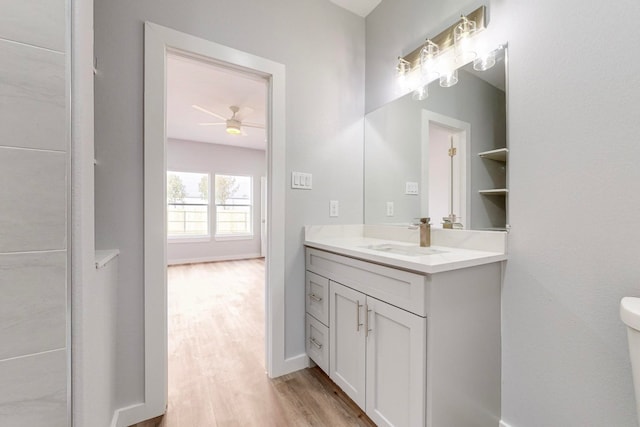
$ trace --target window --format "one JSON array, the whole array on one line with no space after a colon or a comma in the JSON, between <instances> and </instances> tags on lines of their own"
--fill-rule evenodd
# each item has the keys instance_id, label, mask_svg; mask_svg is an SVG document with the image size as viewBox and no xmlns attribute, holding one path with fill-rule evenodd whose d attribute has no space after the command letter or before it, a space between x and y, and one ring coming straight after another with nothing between
<instances>
[{"instance_id":1,"label":"window","mask_svg":"<svg viewBox=\"0 0 640 427\"><path fill-rule=\"evenodd\" d=\"M252 180L250 176L215 175L216 230L216 237L252 236Z\"/></svg>"},{"instance_id":2,"label":"window","mask_svg":"<svg viewBox=\"0 0 640 427\"><path fill-rule=\"evenodd\" d=\"M209 174L167 171L167 231L168 237L205 237L209 235Z\"/></svg>"}]
</instances>

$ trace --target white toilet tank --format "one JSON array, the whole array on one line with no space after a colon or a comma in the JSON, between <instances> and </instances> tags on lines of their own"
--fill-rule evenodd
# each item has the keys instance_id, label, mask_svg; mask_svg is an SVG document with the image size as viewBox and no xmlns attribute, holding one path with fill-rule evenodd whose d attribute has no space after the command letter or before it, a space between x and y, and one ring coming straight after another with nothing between
<instances>
[{"instance_id":1,"label":"white toilet tank","mask_svg":"<svg viewBox=\"0 0 640 427\"><path fill-rule=\"evenodd\" d=\"M632 367L633 378L636 400L636 409L640 420L640 298L626 297L621 300L620 313L621 319L627 326L627 330L628 342Z\"/></svg>"}]
</instances>

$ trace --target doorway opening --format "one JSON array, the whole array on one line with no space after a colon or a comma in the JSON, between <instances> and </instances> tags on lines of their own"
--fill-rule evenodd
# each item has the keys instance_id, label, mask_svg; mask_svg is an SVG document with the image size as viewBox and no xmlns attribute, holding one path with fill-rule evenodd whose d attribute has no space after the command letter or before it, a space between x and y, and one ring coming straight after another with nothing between
<instances>
[{"instance_id":1,"label":"doorway opening","mask_svg":"<svg viewBox=\"0 0 640 427\"><path fill-rule=\"evenodd\" d=\"M127 408L120 416L123 426L164 414L167 403L167 357L168 353L167 310L167 185L166 181L168 145L166 119L167 96L166 83L168 54L175 54L207 62L262 78L266 81L267 93L265 129L266 133L266 154L267 218L266 225L267 256L265 262L265 366L268 376L276 377L300 368L284 358L284 230L285 157L284 122L285 99L284 88L285 74L284 65L187 34L147 22L145 26L144 167L144 355L145 370L144 379L145 399L143 403ZM230 108L230 117L224 121L224 129L238 127ZM223 209L225 204L220 202L215 209ZM211 203L210 210L215 210Z\"/></svg>"},{"instance_id":2,"label":"doorway opening","mask_svg":"<svg viewBox=\"0 0 640 427\"><path fill-rule=\"evenodd\" d=\"M421 201L421 211L429 214L433 228L443 228L443 223L448 220L452 221L456 228L470 229L470 225L468 183L470 175L468 171L470 146L470 124L453 118L423 109L422 116L422 186L425 190L425 194Z\"/></svg>"},{"instance_id":3,"label":"doorway opening","mask_svg":"<svg viewBox=\"0 0 640 427\"><path fill-rule=\"evenodd\" d=\"M265 77L171 51L167 53L166 108L167 142L167 227L168 408L162 424L168 426L209 424L222 417L237 418L222 395L216 396L218 389L244 400L255 408L263 402L253 397L269 393L269 384L265 372L265 273L263 257L267 256L263 233L266 223L262 215L266 201L266 153L267 81Z\"/></svg>"}]
</instances>

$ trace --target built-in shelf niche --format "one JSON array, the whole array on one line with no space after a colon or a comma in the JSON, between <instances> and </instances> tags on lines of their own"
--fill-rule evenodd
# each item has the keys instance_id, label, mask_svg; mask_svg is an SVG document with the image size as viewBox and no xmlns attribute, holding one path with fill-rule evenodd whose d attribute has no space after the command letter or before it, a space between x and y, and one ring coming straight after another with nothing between
<instances>
[{"instance_id":1,"label":"built-in shelf niche","mask_svg":"<svg viewBox=\"0 0 640 427\"><path fill-rule=\"evenodd\" d=\"M501 149L497 149L478 153L478 155L482 158L484 158L498 161L506 163L508 154L508 148L499 148Z\"/></svg>"},{"instance_id":2,"label":"built-in shelf niche","mask_svg":"<svg viewBox=\"0 0 640 427\"><path fill-rule=\"evenodd\" d=\"M500 177L496 176L496 182L505 182L505 188L493 188L478 190L479 194L483 196L489 197L494 201L490 203L500 206L499 210L504 218L493 218L496 220L490 230L509 230L507 209L509 192L507 175L507 164L509 151L506 147L477 153L480 158L501 163L504 163L503 167L496 169L492 167L488 169L505 175ZM498 198L503 200L499 202Z\"/></svg>"}]
</instances>

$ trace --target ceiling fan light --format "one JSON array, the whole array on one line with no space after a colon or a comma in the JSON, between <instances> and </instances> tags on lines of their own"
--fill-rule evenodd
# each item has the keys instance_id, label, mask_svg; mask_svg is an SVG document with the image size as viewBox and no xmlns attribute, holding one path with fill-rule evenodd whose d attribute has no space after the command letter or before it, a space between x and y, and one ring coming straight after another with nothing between
<instances>
[{"instance_id":1,"label":"ceiling fan light","mask_svg":"<svg viewBox=\"0 0 640 427\"><path fill-rule=\"evenodd\" d=\"M227 125L226 130L227 133L231 135L237 135L241 134L241 131L239 126L231 124L232 125Z\"/></svg>"},{"instance_id":2,"label":"ceiling fan light","mask_svg":"<svg viewBox=\"0 0 640 427\"><path fill-rule=\"evenodd\" d=\"M240 135L241 133L241 123L238 119L233 118L226 120L226 132L231 135ZM235 118L235 112L237 111L234 111L234 116Z\"/></svg>"}]
</instances>

